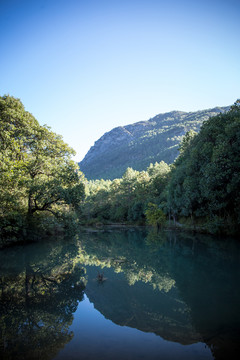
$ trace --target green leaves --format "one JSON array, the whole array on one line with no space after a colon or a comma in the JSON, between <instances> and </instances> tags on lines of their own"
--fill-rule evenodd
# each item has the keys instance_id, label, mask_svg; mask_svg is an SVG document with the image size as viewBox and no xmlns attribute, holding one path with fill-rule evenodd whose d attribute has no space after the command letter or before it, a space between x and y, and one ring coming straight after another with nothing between
<instances>
[{"instance_id":1,"label":"green leaves","mask_svg":"<svg viewBox=\"0 0 240 360\"><path fill-rule=\"evenodd\" d=\"M86 186L86 192L87 196L83 208L82 220L89 223L96 222L123 222L143 224L145 223L145 212L147 205L150 201L160 203L165 207L166 195L164 192L170 168L167 164L163 162L159 163L151 164L147 170L141 172L128 168L125 172L122 178L111 181L109 180L97 180L88 182Z\"/></svg>"},{"instance_id":2,"label":"green leaves","mask_svg":"<svg viewBox=\"0 0 240 360\"><path fill-rule=\"evenodd\" d=\"M0 164L1 168L0 177L0 198L1 204L0 217L8 216L12 211L19 211L30 216L39 212L46 211L53 213L57 213L72 208L77 209L84 195L83 176L79 171L77 164L72 161L71 156L76 152L63 142L62 137L54 133L47 126L40 126L36 119L32 115L25 111L24 107L19 100L9 96L0 97Z\"/></svg>"},{"instance_id":3,"label":"green leaves","mask_svg":"<svg viewBox=\"0 0 240 360\"><path fill-rule=\"evenodd\" d=\"M198 217L205 217L214 222L216 218L220 219L219 224L227 223L231 219L231 229L227 230L234 233L240 225L239 218L239 205L240 197L239 193L240 185L240 119L239 102L236 103L229 112L211 118L204 123L198 135L191 138L184 139L182 150L179 157L175 162L175 166L171 174L171 180L169 186L169 208L174 209L175 213L179 215Z\"/></svg>"},{"instance_id":4,"label":"green leaves","mask_svg":"<svg viewBox=\"0 0 240 360\"><path fill-rule=\"evenodd\" d=\"M147 221L148 224L159 227L164 225L166 221L166 217L162 210L155 204L149 202L148 207L145 213Z\"/></svg>"}]
</instances>

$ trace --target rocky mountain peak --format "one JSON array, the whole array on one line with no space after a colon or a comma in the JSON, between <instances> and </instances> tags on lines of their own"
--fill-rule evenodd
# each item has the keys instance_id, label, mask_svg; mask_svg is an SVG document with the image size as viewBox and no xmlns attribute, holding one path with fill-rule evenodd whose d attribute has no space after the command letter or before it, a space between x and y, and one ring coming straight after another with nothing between
<instances>
[{"instance_id":1,"label":"rocky mountain peak","mask_svg":"<svg viewBox=\"0 0 240 360\"><path fill-rule=\"evenodd\" d=\"M146 121L140 121L129 125L116 127L99 138L90 149L80 164L80 168L85 174L88 179L94 179L107 178L112 179L117 177L121 177L127 168L131 167L137 170L144 170L152 163L163 161L168 163L172 163L178 154L178 147L185 133L191 129L199 132L202 123L210 117L216 115L229 109L229 107L214 107L216 108L192 112L173 111L159 114Z\"/></svg>"}]
</instances>

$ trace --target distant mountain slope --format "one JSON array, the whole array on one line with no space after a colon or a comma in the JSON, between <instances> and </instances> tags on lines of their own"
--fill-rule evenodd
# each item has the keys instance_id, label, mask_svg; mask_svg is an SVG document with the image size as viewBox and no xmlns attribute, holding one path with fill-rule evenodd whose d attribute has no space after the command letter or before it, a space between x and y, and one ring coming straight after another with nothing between
<instances>
[{"instance_id":1,"label":"distant mountain slope","mask_svg":"<svg viewBox=\"0 0 240 360\"><path fill-rule=\"evenodd\" d=\"M130 125L117 127L106 133L98 140L95 143L90 149L83 160L79 163L81 171L85 174L88 179L114 179L122 176L128 166L136 170L144 170L148 167L150 163L160 162L162 160L169 164L173 162L178 154L178 147L180 142L187 131L191 130L199 131L201 124L211 116L214 116L229 109L229 107L216 107L216 108L193 112L188 112L174 111L158 115L147 121L141 121Z\"/></svg>"}]
</instances>

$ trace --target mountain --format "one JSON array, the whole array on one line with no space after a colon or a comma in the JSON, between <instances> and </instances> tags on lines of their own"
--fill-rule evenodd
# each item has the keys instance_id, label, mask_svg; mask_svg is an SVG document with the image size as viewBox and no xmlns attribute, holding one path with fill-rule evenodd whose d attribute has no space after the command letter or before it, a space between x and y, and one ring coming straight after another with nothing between
<instances>
[{"instance_id":1,"label":"mountain","mask_svg":"<svg viewBox=\"0 0 240 360\"><path fill-rule=\"evenodd\" d=\"M129 166L138 171L144 170L152 163L159 162L162 160L169 164L173 162L177 156L179 144L186 132L191 129L198 132L203 122L207 120L208 118L229 110L229 107L214 107L216 108L192 112L174 111L157 115L147 121L142 121L125 126L119 126L106 133L99 139L95 143L90 149L84 158L79 164L81 170L89 180L98 179L112 179L121 177Z\"/></svg>"}]
</instances>

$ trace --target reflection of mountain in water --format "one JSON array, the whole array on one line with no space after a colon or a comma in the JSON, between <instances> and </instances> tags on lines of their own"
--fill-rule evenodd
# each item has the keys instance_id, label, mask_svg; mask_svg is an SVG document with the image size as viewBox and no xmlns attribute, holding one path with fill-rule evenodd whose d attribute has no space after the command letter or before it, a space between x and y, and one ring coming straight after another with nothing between
<instances>
[{"instance_id":1,"label":"reflection of mountain in water","mask_svg":"<svg viewBox=\"0 0 240 360\"><path fill-rule=\"evenodd\" d=\"M85 291L90 301L94 303L94 307L99 311L107 318L119 325L132 327L145 332L153 332L158 335L167 340L174 341L184 344L190 344L200 340L199 336L192 327L189 309L185 303L180 298L177 289L173 288L168 292L155 290L147 284L142 282L138 282L132 286L129 285L124 277L114 273L113 269L107 269L104 273L107 279L104 284L98 284L94 278L97 272L97 268L93 267L86 270L89 278Z\"/></svg>"},{"instance_id":2,"label":"reflection of mountain in water","mask_svg":"<svg viewBox=\"0 0 240 360\"><path fill-rule=\"evenodd\" d=\"M204 342L210 347L215 359L234 359L239 352L240 314L239 308L240 298L239 280L240 270L239 244L233 242L213 241L211 237L197 236L167 232L157 234L134 230L126 231L108 231L81 234L80 239L38 244L0 251L0 345L1 359L51 359L74 337L71 328L74 313L83 297L84 290L96 309L116 324L154 333L167 340L183 344L192 344L200 341ZM98 272L104 273L105 282L97 281Z\"/></svg>"},{"instance_id":3,"label":"reflection of mountain in water","mask_svg":"<svg viewBox=\"0 0 240 360\"><path fill-rule=\"evenodd\" d=\"M93 265L87 269L88 281L86 292L90 300L99 311L107 318L118 324L130 326L148 332L153 332L167 340L176 341L182 344L189 344L200 341L206 342L217 359L223 359L226 354L234 354L239 351L238 336L240 325L239 303L240 299L239 284L239 246L231 242L213 241L211 237L184 235L165 232L159 235L146 234L139 232L127 232L123 241L123 234L114 232L98 234L89 234L86 241L81 242L80 259L87 265ZM100 265L107 280L101 287L94 280Z\"/></svg>"}]
</instances>

